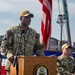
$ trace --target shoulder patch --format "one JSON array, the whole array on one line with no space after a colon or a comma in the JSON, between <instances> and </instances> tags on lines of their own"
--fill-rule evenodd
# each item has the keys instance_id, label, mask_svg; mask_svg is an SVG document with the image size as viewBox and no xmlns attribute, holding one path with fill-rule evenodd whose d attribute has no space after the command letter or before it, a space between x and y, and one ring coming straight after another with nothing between
<instances>
[{"instance_id":1,"label":"shoulder patch","mask_svg":"<svg viewBox=\"0 0 75 75\"><path fill-rule=\"evenodd\" d=\"M11 27L7 30L10 30L12 32L15 30L19 29L19 26L17 25L12 27Z\"/></svg>"},{"instance_id":2,"label":"shoulder patch","mask_svg":"<svg viewBox=\"0 0 75 75\"><path fill-rule=\"evenodd\" d=\"M74 60L74 57L70 56L69 57Z\"/></svg>"}]
</instances>

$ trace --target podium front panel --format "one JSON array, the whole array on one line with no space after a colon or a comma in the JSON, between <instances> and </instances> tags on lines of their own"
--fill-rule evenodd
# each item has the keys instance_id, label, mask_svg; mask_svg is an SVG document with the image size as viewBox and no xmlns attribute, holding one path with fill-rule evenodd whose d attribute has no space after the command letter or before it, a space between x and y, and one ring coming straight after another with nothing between
<instances>
[{"instance_id":1,"label":"podium front panel","mask_svg":"<svg viewBox=\"0 0 75 75\"><path fill-rule=\"evenodd\" d=\"M34 57L30 56L27 56L23 57L19 57L18 60L18 75L56 75L56 69L57 57L54 56L48 57L41 56L37 57L39 56Z\"/></svg>"}]
</instances>

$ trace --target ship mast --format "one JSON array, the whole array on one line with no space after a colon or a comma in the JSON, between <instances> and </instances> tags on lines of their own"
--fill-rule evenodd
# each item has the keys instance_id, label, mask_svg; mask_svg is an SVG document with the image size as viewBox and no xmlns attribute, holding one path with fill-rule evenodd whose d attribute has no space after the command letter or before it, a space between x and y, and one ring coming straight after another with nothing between
<instances>
[{"instance_id":1,"label":"ship mast","mask_svg":"<svg viewBox=\"0 0 75 75\"><path fill-rule=\"evenodd\" d=\"M62 0L64 13L65 15L66 27L67 37L68 43L71 47L71 38L70 34L69 21L69 17L67 4L67 0ZM72 56L73 54L72 53L72 49L70 53Z\"/></svg>"}]
</instances>

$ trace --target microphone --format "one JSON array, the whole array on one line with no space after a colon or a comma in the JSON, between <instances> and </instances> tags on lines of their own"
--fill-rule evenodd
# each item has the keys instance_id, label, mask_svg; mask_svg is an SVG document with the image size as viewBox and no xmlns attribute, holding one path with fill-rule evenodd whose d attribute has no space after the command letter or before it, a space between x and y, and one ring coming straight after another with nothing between
<instances>
[{"instance_id":1,"label":"microphone","mask_svg":"<svg viewBox=\"0 0 75 75\"><path fill-rule=\"evenodd\" d=\"M19 38L23 37L22 36L23 33L24 35L25 30L21 30L18 35Z\"/></svg>"}]
</instances>

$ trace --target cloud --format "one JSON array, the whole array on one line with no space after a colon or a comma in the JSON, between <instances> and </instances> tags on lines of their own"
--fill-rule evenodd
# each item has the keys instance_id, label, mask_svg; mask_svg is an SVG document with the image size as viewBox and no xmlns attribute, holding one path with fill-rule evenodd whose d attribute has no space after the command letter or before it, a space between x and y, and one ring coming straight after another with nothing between
<instances>
[{"instance_id":1,"label":"cloud","mask_svg":"<svg viewBox=\"0 0 75 75\"><path fill-rule=\"evenodd\" d=\"M9 11L7 12L12 11L10 10L14 7L11 5L12 4L8 2L8 3L5 1L0 1L0 12L4 12Z\"/></svg>"},{"instance_id":2,"label":"cloud","mask_svg":"<svg viewBox=\"0 0 75 75\"><path fill-rule=\"evenodd\" d=\"M0 0L0 12L4 12L17 13L21 12L23 9L27 9L34 13L35 14L41 15L41 9L42 11L41 6L41 2L40 4L39 0ZM57 15L59 12L58 4L57 0L54 0L53 3L53 15ZM75 13L74 8L75 3L69 2L68 1L68 6L69 12L73 13L74 14ZM62 2L61 0L59 3L61 11L62 12L63 11ZM69 1L70 1L71 0L69 0ZM40 11L39 12L39 10L40 10ZM70 10L71 10L71 11L70 12ZM56 13L56 11L57 11L57 12Z\"/></svg>"},{"instance_id":3,"label":"cloud","mask_svg":"<svg viewBox=\"0 0 75 75\"><path fill-rule=\"evenodd\" d=\"M10 26L15 25L15 22L18 20L15 20L19 17L18 16L20 13L23 9L27 9L34 14L34 17L33 21L35 22L32 22L32 26L34 23L34 30L35 28L38 32L40 30L39 27L38 23L40 22L40 19L42 15L42 4L38 1L40 0L0 0L0 16L3 18L0 18L0 23L2 26L0 28L0 34L4 33ZM59 10L57 0L52 0L53 2L53 9L52 13L53 17L52 15L53 19L52 21L53 23L52 27L53 29L53 34L52 32L53 36L57 36L58 37L57 33L56 35L56 30L58 30L58 26L57 28L58 25L56 25L57 23L56 22L59 14ZM73 19L75 15L75 11L74 7L75 7L75 1L73 0L68 0L67 0L68 4L67 2L68 6L68 10L69 14L71 17ZM60 2L59 3L61 12L62 14L63 10L62 2L63 1L59 0ZM71 20L70 23L72 23L72 21L74 25L74 23L73 20L69 19ZM6 13L7 13L5 18L4 14L5 16L5 12ZM8 18L6 20L6 17ZM2 32L3 29L4 32ZM74 1L73 3L72 1L73 1ZM11 17L9 16L11 15ZM16 14L17 16L15 16ZM73 28L75 28L74 26ZM55 30L55 34L54 32ZM9 14L10 12L10 15Z\"/></svg>"},{"instance_id":4,"label":"cloud","mask_svg":"<svg viewBox=\"0 0 75 75\"><path fill-rule=\"evenodd\" d=\"M6 0L8 1L4 0L1 0L0 3L0 12L9 12L14 13L19 12L24 9L32 10L33 12L33 10L35 11L39 10L36 8L40 8L39 7L40 2L37 0L38 1L34 0Z\"/></svg>"},{"instance_id":5,"label":"cloud","mask_svg":"<svg viewBox=\"0 0 75 75\"><path fill-rule=\"evenodd\" d=\"M69 14L75 15L75 10L74 6L75 8L75 3L69 3L68 6L68 10L70 13Z\"/></svg>"},{"instance_id":6,"label":"cloud","mask_svg":"<svg viewBox=\"0 0 75 75\"><path fill-rule=\"evenodd\" d=\"M15 23L8 19L2 19L4 20L0 19L0 26L1 24L0 29L0 35L4 35L8 28L13 27L11 26L16 24Z\"/></svg>"},{"instance_id":7,"label":"cloud","mask_svg":"<svg viewBox=\"0 0 75 75\"><path fill-rule=\"evenodd\" d=\"M4 18L4 20L0 19L0 24L6 26L4 25L9 26L15 25L15 23L8 19L5 20Z\"/></svg>"}]
</instances>

